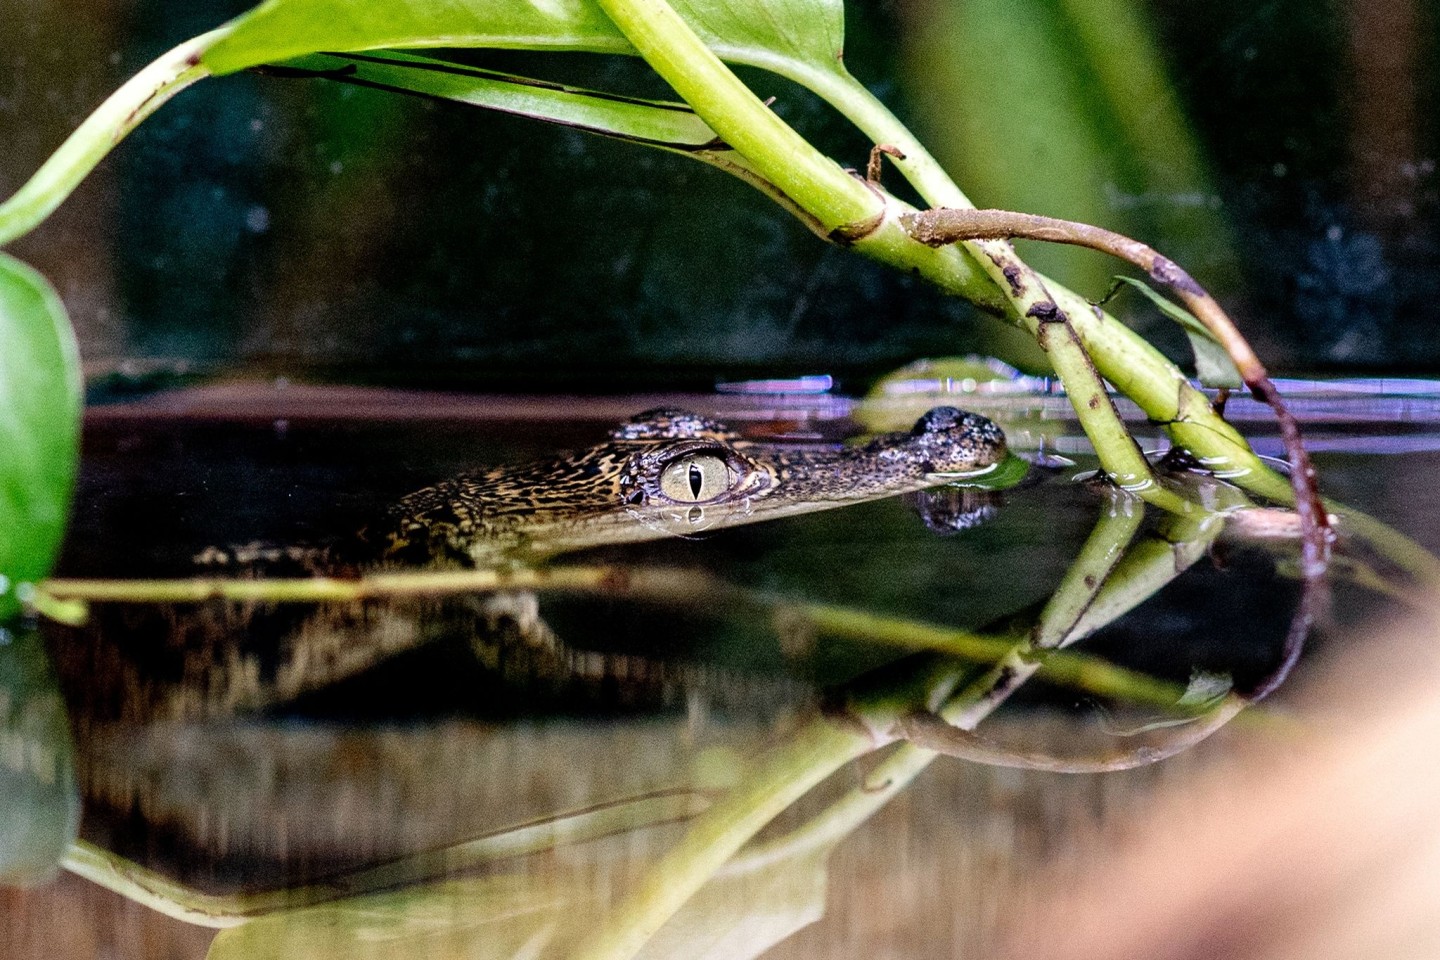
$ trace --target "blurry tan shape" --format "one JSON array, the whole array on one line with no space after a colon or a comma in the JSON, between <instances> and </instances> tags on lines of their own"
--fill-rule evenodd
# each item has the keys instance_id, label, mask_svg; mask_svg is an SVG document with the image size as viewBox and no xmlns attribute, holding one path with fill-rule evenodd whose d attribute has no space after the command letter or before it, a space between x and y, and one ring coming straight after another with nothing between
<instances>
[{"instance_id":1,"label":"blurry tan shape","mask_svg":"<svg viewBox=\"0 0 1440 960\"><path fill-rule=\"evenodd\" d=\"M1041 878L999 956L1070 960L1144 957L1149 959L1344 960L1378 957L1402 960L1440 957L1440 765L1434 745L1440 741L1440 645L1440 624L1407 626L1398 637L1355 647L1303 696L1302 718L1311 732L1254 746L1234 763L1189 783L1174 783L1136 827L1122 832L1112 830Z\"/></svg>"}]
</instances>

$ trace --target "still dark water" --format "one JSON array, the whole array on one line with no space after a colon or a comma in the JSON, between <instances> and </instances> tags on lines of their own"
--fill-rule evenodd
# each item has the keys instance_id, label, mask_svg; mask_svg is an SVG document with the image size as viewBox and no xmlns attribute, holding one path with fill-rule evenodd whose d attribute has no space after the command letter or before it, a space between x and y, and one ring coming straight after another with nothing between
<instances>
[{"instance_id":1,"label":"still dark water","mask_svg":"<svg viewBox=\"0 0 1440 960\"><path fill-rule=\"evenodd\" d=\"M453 599L421 612L395 606L402 628L386 634L386 608L370 605L347 639L305 637L312 607L261 608L214 603L197 608L95 608L100 634L49 627L42 632L75 743L69 760L81 816L78 849L109 851L131 863L129 899L72 872L0 896L0 955L7 957L516 957L576 955L634 906L664 856L713 810L737 799L849 694L906 671L915 657L889 643L797 633L780 612L805 603L989 633L1036 620L1103 518L1135 511L1073 478L1093 467L1060 398L1031 396L968 402L1000 420L1020 453L1071 459L988 501L994 516L972 530L936 532L929 523L949 501L902 497L705 535L573 554L555 563L686 570L695 581L737 588L724 596L630 599L581 591L506 594L512 619L536 618L565 655L519 657L497 640L475 641L476 608ZM1085 886L1085 870L1196 776L1237 778L1316 705L1301 694L1329 664L1363 658L1375 630L1400 619L1404 606L1342 580L1293 683L1261 711L1163 763L1095 776L1029 771L917 754L910 746L862 750L781 812L645 946L644 957L997 957L1047 890ZM382 504L438 478L591 445L622 417L667 401L723 418L749 435L832 443L869 426L902 429L921 410L862 407L828 395L492 400L279 387L213 388L91 412L74 524L61 577L185 576L192 557L214 544L312 543L356 528ZM1292 546L1222 537L1170 572L1076 649L1183 688L1204 677L1244 690L1274 667L1296 600ZM1436 548L1437 405L1428 384L1388 383L1380 394L1328 394L1300 401L1325 491ZM1170 714L1041 675L1020 687L980 728L1014 749L1097 757ZM11 775L9 846L37 823L64 836L64 775L47 795ZM224 933L170 918L140 902L185 902L225 924L252 907L264 916ZM1127 555L1185 538L1157 517L1143 517ZM1231 412L1262 450L1277 448L1264 415L1238 403ZM46 668L32 658L27 690L44 692ZM553 660L589 671L588 680L548 672ZM909 756L905 782L875 773ZM9 648L39 650L42 637L15 634Z\"/></svg>"}]
</instances>

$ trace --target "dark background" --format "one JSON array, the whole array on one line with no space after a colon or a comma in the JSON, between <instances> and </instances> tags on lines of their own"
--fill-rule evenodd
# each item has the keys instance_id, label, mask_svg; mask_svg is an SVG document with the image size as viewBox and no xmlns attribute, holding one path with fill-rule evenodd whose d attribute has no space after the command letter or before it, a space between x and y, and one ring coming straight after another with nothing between
<instances>
[{"instance_id":1,"label":"dark background","mask_svg":"<svg viewBox=\"0 0 1440 960\"><path fill-rule=\"evenodd\" d=\"M830 372L850 388L915 356L981 351L1023 361L1027 353L995 323L891 270L821 243L750 187L686 159L515 118L314 81L242 76L205 81L165 107L119 147L52 219L10 249L54 280L72 313L91 375L112 386L181 374L241 373L479 389L598 390L709 386L719 377ZM1273 368L1285 372L1432 371L1440 357L1437 323L1436 4L1427 0L1241 2L1237 0L889 0L848 3L846 64L918 132L977 202L1083 219L1130 232L1176 257L1222 296ZM165 49L244 10L247 3L193 0L9 1L0 14L0 195L10 195L108 91ZM665 95L637 60L580 55L470 54L469 61L610 89ZM816 144L846 164L862 166L870 144L806 92L766 73L744 76ZM1113 65L1154 67L1169 86L1174 126L1157 96L1135 94L1129 126L1099 79ZM1114 265L1049 248L1031 257L1093 297L1104 293ZM1180 358L1184 344L1133 295L1115 308ZM1106 28L1119 12L1136 20L1140 32Z\"/></svg>"}]
</instances>

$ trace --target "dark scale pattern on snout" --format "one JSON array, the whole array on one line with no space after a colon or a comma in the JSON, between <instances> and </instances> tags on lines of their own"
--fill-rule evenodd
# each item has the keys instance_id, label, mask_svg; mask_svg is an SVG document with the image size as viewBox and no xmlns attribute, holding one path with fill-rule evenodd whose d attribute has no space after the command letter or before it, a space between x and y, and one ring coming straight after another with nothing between
<instances>
[{"instance_id":1,"label":"dark scale pattern on snout","mask_svg":"<svg viewBox=\"0 0 1440 960\"><path fill-rule=\"evenodd\" d=\"M934 408L919 418L910 433L918 440L916 447L931 464L928 473L963 472L998 463L1006 454L1006 439L1002 430L988 418L947 406Z\"/></svg>"}]
</instances>

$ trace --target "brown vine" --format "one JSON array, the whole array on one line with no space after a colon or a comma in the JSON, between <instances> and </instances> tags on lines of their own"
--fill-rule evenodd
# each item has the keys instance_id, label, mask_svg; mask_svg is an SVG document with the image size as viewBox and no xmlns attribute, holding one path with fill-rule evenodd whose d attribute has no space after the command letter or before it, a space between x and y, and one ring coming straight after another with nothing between
<instances>
[{"instance_id":1,"label":"brown vine","mask_svg":"<svg viewBox=\"0 0 1440 960\"><path fill-rule=\"evenodd\" d=\"M1224 347L1253 396L1274 410L1291 469L1290 479L1301 528L1301 569L1306 587L1301 620L1308 624L1323 601L1321 581L1328 566L1333 538L1329 518L1318 491L1314 469L1303 443L1300 428L1254 351L1214 298L1178 265L1145 244L1109 230L1087 224L1003 210L938 208L902 216L900 220L911 237L933 247L969 240L1006 240L1019 238L1081 246L1110 254L1143 269L1153 280L1171 290ZM1294 636L1287 639L1287 662L1299 653Z\"/></svg>"}]
</instances>

